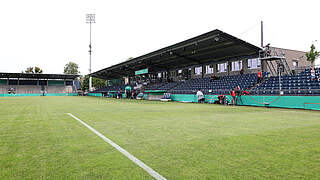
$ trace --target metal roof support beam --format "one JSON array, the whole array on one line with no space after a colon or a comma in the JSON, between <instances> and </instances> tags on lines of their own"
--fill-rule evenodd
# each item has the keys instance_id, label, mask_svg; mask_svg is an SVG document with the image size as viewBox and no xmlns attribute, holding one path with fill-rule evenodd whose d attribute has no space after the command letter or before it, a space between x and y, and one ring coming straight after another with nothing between
<instances>
[{"instance_id":1,"label":"metal roof support beam","mask_svg":"<svg viewBox=\"0 0 320 180\"><path fill-rule=\"evenodd\" d=\"M114 70L108 70L108 71L118 74L126 76L129 74L125 74Z\"/></svg>"},{"instance_id":2,"label":"metal roof support beam","mask_svg":"<svg viewBox=\"0 0 320 180\"><path fill-rule=\"evenodd\" d=\"M219 30L215 30L217 34L214 34L210 36L202 38L203 39L197 39L199 40L194 39L193 41L187 43L183 42L178 43L168 47L163 48L154 52L152 52L148 54L141 56L139 60L140 61L156 56L160 55L166 52L170 52L171 51L180 49L186 47L190 45L194 45L194 44L202 42L208 40L212 39L216 41L215 38L220 38L221 34L225 34L223 32ZM195 38L199 38L199 35L198 37ZM213 30L212 32L214 32ZM186 41L188 41L187 39ZM135 57L134 59L136 59ZM184 43L186 44L183 44Z\"/></svg>"},{"instance_id":3,"label":"metal roof support beam","mask_svg":"<svg viewBox=\"0 0 320 180\"><path fill-rule=\"evenodd\" d=\"M128 64L126 66L125 64L123 68L125 68L122 70L127 70L136 71L130 67L132 65ZM121 68L121 67L120 66L120 68Z\"/></svg>"},{"instance_id":4,"label":"metal roof support beam","mask_svg":"<svg viewBox=\"0 0 320 180\"><path fill-rule=\"evenodd\" d=\"M200 64L200 61L194 58L186 56L187 55L182 55L178 53L174 52L172 53L177 56L185 59L190 61L195 62L199 64Z\"/></svg>"},{"instance_id":5,"label":"metal roof support beam","mask_svg":"<svg viewBox=\"0 0 320 180\"><path fill-rule=\"evenodd\" d=\"M238 45L240 44L229 43L225 43L227 44L220 45L218 49L207 51L209 52L205 52L196 54L192 54L192 56L194 55L201 56L210 54L215 53L221 51L225 50L223 49L225 48L229 48L229 47ZM200 52L200 50L196 50L199 52ZM191 58L193 57L188 57ZM210 49L209 47L208 49ZM193 59L195 59L194 57Z\"/></svg>"},{"instance_id":6,"label":"metal roof support beam","mask_svg":"<svg viewBox=\"0 0 320 180\"><path fill-rule=\"evenodd\" d=\"M108 73L103 72L97 75L103 77L108 77L109 76Z\"/></svg>"},{"instance_id":7,"label":"metal roof support beam","mask_svg":"<svg viewBox=\"0 0 320 180\"><path fill-rule=\"evenodd\" d=\"M165 66L158 65L152 64L150 64L149 67L155 67L161 69L167 69L169 67Z\"/></svg>"},{"instance_id":8,"label":"metal roof support beam","mask_svg":"<svg viewBox=\"0 0 320 180\"><path fill-rule=\"evenodd\" d=\"M220 64L218 63L228 62L225 60L234 61L232 60L237 60L237 58L242 57L246 58L250 57L251 58L255 57L254 54L242 53L243 54L239 54L231 56L227 56L220 58L213 59L213 58L206 59L202 59L205 61L210 60L215 60L213 61L214 63L215 64Z\"/></svg>"},{"instance_id":9,"label":"metal roof support beam","mask_svg":"<svg viewBox=\"0 0 320 180\"><path fill-rule=\"evenodd\" d=\"M223 44L217 45L212 47L212 46L200 49L195 50L198 52L205 50L209 50L210 51L201 53L193 54L199 56L203 55L212 54L212 52L217 52L223 50L223 48L225 48L229 47L233 45L237 45L239 44L235 44L232 42L228 42ZM179 54L181 56L178 56L176 52L172 52L172 53L177 56L174 56L170 57L166 60L161 62L169 61L177 57L179 57L183 58L187 57L187 55ZM199 61L194 58L190 57L187 58L192 58L194 63L194 60ZM211 48L217 48L219 49L211 50L209 49L213 49ZM198 62L197 62L198 64L200 63Z\"/></svg>"}]
</instances>

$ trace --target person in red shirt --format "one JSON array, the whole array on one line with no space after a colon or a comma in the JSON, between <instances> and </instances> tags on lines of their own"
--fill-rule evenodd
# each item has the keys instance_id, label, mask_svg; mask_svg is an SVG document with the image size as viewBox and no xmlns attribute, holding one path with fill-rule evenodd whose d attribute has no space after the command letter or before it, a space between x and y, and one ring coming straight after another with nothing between
<instances>
[{"instance_id":1,"label":"person in red shirt","mask_svg":"<svg viewBox=\"0 0 320 180\"><path fill-rule=\"evenodd\" d=\"M219 95L218 98L219 104L224 104L224 95Z\"/></svg>"},{"instance_id":2,"label":"person in red shirt","mask_svg":"<svg viewBox=\"0 0 320 180\"><path fill-rule=\"evenodd\" d=\"M241 95L241 88L238 84L238 86L236 86L235 91L236 95L239 95L237 96Z\"/></svg>"},{"instance_id":3,"label":"person in red shirt","mask_svg":"<svg viewBox=\"0 0 320 180\"><path fill-rule=\"evenodd\" d=\"M236 93L234 88L231 92L232 100L234 105L236 105Z\"/></svg>"},{"instance_id":4,"label":"person in red shirt","mask_svg":"<svg viewBox=\"0 0 320 180\"><path fill-rule=\"evenodd\" d=\"M262 78L262 74L260 70L258 70L257 74L258 80L257 78L257 83L261 83Z\"/></svg>"},{"instance_id":5,"label":"person in red shirt","mask_svg":"<svg viewBox=\"0 0 320 180\"><path fill-rule=\"evenodd\" d=\"M249 95L249 92L246 90L244 90L243 93L243 95Z\"/></svg>"}]
</instances>

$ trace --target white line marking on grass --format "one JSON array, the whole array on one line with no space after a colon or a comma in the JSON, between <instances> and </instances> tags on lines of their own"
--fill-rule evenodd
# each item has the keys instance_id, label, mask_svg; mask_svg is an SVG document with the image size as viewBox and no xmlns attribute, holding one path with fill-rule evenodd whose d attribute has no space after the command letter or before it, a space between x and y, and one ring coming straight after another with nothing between
<instances>
[{"instance_id":1,"label":"white line marking on grass","mask_svg":"<svg viewBox=\"0 0 320 180\"><path fill-rule=\"evenodd\" d=\"M166 180L166 178L161 175L148 166L144 163L138 159L121 147L115 143L111 140L106 137L84 122L70 113L66 113L70 116L78 121L89 129L105 141L116 149L128 158L133 162L139 166L143 169L153 177L158 180Z\"/></svg>"}]
</instances>

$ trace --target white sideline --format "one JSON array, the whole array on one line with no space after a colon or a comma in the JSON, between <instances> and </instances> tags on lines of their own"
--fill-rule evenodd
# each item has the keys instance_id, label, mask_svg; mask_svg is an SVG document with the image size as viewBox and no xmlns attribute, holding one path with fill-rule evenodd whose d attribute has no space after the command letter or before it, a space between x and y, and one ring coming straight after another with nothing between
<instances>
[{"instance_id":1,"label":"white sideline","mask_svg":"<svg viewBox=\"0 0 320 180\"><path fill-rule=\"evenodd\" d=\"M104 140L105 141L116 149L128 158L133 162L139 166L143 169L153 177L158 180L166 180L166 178L161 175L148 166L138 159L121 147L115 143L111 140L106 137L84 122L70 113L66 113L70 116L78 121L89 129Z\"/></svg>"}]
</instances>

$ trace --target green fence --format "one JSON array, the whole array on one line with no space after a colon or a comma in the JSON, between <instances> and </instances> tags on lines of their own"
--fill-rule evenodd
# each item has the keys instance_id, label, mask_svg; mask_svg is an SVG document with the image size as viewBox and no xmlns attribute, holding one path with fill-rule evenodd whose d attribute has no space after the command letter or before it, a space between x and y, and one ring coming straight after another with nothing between
<instances>
[{"instance_id":1,"label":"green fence","mask_svg":"<svg viewBox=\"0 0 320 180\"><path fill-rule=\"evenodd\" d=\"M316 110L320 110L320 96L280 96L282 97L274 96L241 96L241 98L239 98L238 103L240 105L260 106L271 107L292 108L307 109Z\"/></svg>"},{"instance_id":2,"label":"green fence","mask_svg":"<svg viewBox=\"0 0 320 180\"><path fill-rule=\"evenodd\" d=\"M89 96L102 97L103 96L102 93L88 93L88 97Z\"/></svg>"},{"instance_id":3,"label":"green fence","mask_svg":"<svg viewBox=\"0 0 320 180\"><path fill-rule=\"evenodd\" d=\"M280 96L282 97L276 96L242 96L238 98L237 104L240 105L252 106L271 107L292 108L306 109L315 110L320 110L320 96ZM191 102L197 102L197 96L192 94L172 94L171 97L172 101ZM218 95L205 95L205 101L209 103L213 103L216 100L218 100ZM228 95L226 96L229 102L232 102L232 96Z\"/></svg>"},{"instance_id":4,"label":"green fence","mask_svg":"<svg viewBox=\"0 0 320 180\"><path fill-rule=\"evenodd\" d=\"M0 94L0 97L14 97L29 96L41 96L43 95L39 93L36 93L32 94ZM78 96L78 93L48 93L46 94L44 95L46 96Z\"/></svg>"},{"instance_id":5,"label":"green fence","mask_svg":"<svg viewBox=\"0 0 320 180\"><path fill-rule=\"evenodd\" d=\"M190 102L198 102L197 96L194 94L172 94L171 96L171 100L173 101ZM205 102L210 103L214 103L215 100L218 100L218 95L204 95L205 97ZM231 96L227 95L226 96L229 102L233 101L232 100Z\"/></svg>"}]
</instances>

